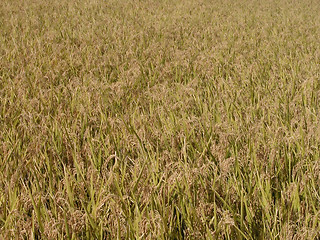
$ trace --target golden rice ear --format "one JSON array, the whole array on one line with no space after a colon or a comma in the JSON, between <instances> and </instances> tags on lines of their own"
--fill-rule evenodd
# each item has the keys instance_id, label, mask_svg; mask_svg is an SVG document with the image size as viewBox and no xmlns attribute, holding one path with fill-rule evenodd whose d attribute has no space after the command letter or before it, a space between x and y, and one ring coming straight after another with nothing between
<instances>
[{"instance_id":1,"label":"golden rice ear","mask_svg":"<svg viewBox=\"0 0 320 240\"><path fill-rule=\"evenodd\" d=\"M319 239L320 129L319 117L320 73L320 5L317 1L253 0L64 0L1 0L0 5L0 239Z\"/></svg>"}]
</instances>

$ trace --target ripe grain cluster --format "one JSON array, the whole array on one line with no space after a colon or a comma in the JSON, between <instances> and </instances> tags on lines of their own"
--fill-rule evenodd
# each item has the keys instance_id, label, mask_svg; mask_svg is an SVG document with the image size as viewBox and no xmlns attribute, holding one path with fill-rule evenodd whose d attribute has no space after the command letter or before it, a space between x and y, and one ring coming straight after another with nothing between
<instances>
[{"instance_id":1,"label":"ripe grain cluster","mask_svg":"<svg viewBox=\"0 0 320 240\"><path fill-rule=\"evenodd\" d=\"M1 0L0 5L0 239L320 239L320 3L316 0L61 0Z\"/></svg>"}]
</instances>

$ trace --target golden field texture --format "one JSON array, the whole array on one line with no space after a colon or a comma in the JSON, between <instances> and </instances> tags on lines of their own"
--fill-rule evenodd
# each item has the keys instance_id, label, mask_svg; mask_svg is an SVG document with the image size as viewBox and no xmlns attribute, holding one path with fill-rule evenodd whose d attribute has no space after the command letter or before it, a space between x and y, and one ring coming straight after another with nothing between
<instances>
[{"instance_id":1,"label":"golden field texture","mask_svg":"<svg viewBox=\"0 0 320 240\"><path fill-rule=\"evenodd\" d=\"M0 0L0 239L320 239L320 2L315 0L192 0L51 0Z\"/></svg>"}]
</instances>

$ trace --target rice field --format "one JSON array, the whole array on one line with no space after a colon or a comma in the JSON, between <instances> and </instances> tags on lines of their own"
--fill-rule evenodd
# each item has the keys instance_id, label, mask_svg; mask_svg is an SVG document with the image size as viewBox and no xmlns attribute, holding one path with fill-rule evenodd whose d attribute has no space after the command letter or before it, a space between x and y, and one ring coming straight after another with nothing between
<instances>
[{"instance_id":1,"label":"rice field","mask_svg":"<svg viewBox=\"0 0 320 240\"><path fill-rule=\"evenodd\" d=\"M158 0L2 0L0 4L0 239L270 239L320 239L320 2L316 0Z\"/></svg>"}]
</instances>

